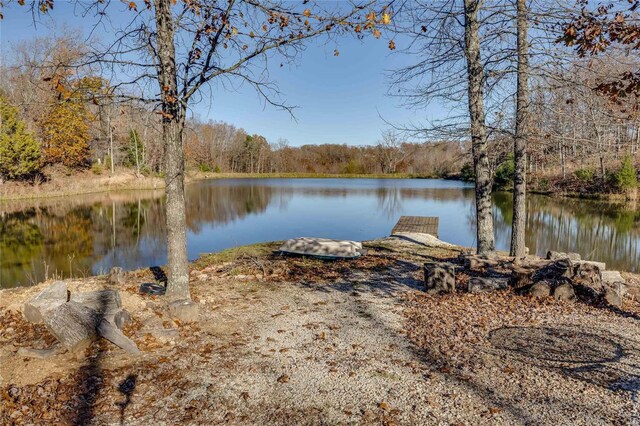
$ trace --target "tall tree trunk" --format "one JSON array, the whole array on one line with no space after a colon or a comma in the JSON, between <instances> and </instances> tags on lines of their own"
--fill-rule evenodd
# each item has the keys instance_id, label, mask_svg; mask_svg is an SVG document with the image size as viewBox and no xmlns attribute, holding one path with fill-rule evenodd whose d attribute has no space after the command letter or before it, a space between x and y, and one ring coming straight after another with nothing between
<instances>
[{"instance_id":1,"label":"tall tree trunk","mask_svg":"<svg viewBox=\"0 0 640 426\"><path fill-rule=\"evenodd\" d=\"M512 234L510 255L520 259L526 255L525 235L526 223L526 188L527 126L529 94L528 87L529 68L528 51L528 14L526 0L517 0L517 84L516 107L516 116L514 146L514 177ZM563 178L565 173L564 156L564 146L561 144Z\"/></svg>"},{"instance_id":2,"label":"tall tree trunk","mask_svg":"<svg viewBox=\"0 0 640 426\"><path fill-rule=\"evenodd\" d=\"M113 138L113 129L111 123L111 111L109 111L108 116L108 129L110 148L110 161L111 175L114 175L114 159Z\"/></svg>"},{"instance_id":3,"label":"tall tree trunk","mask_svg":"<svg viewBox=\"0 0 640 426\"><path fill-rule=\"evenodd\" d=\"M188 276L188 263L186 245L186 224L184 178L184 149L183 145L184 113L184 107L178 102L177 85L177 72L175 59L174 24L171 8L171 0L155 0L155 15L157 31L157 45L159 62L158 67L158 74L162 103L162 138L165 149L166 223L167 229L168 281L166 294L169 299L190 299Z\"/></svg>"},{"instance_id":4,"label":"tall tree trunk","mask_svg":"<svg viewBox=\"0 0 640 426\"><path fill-rule=\"evenodd\" d=\"M465 54L467 62L468 82L468 98L470 118L470 127L472 143L472 152L476 179L475 180L476 214L477 222L477 253L486 254L495 250L491 192L492 188L492 180L487 153L487 141L483 100L484 71L480 55L480 42L478 13L482 4L482 0L465 0Z\"/></svg>"}]
</instances>

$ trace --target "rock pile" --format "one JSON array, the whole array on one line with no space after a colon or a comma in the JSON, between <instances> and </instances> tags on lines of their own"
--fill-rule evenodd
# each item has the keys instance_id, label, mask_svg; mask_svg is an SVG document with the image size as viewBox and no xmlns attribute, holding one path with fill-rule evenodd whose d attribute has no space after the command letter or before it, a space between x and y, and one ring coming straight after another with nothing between
<instances>
[{"instance_id":1,"label":"rock pile","mask_svg":"<svg viewBox=\"0 0 640 426\"><path fill-rule=\"evenodd\" d=\"M583 261L578 254L566 253L548 252L546 261L533 263L523 262L519 265L513 267L511 277L511 285L520 292L526 292L536 297L546 297L551 295L558 300L574 300L578 298L592 302L604 302L618 308L622 306L622 300L626 293L626 282L618 271L605 271L606 266L603 262Z\"/></svg>"},{"instance_id":2,"label":"rock pile","mask_svg":"<svg viewBox=\"0 0 640 426\"><path fill-rule=\"evenodd\" d=\"M25 304L23 311L25 319L33 323L43 323L56 339L67 349L72 351L82 347L97 335L106 339L132 354L136 354L140 352L135 343L121 332L122 328L130 318L129 313L123 309L121 299L118 290L111 289L74 293L70 294L64 281L56 281Z\"/></svg>"},{"instance_id":3,"label":"rock pile","mask_svg":"<svg viewBox=\"0 0 640 426\"><path fill-rule=\"evenodd\" d=\"M569 301L580 299L590 302L602 302L618 308L622 306L622 301L628 290L627 283L618 271L607 271L605 263L582 260L578 253L564 253L549 251L545 259L533 256L529 256L516 262L511 257L496 255L487 257L470 254L462 254L456 264L462 264L462 268L451 262L428 262L424 264L425 280L425 291L432 294L439 293L451 293L456 291L456 268L472 274L467 283L467 292L474 293L498 290L510 287L521 293L537 297L548 297L552 296L558 300Z\"/></svg>"}]
</instances>

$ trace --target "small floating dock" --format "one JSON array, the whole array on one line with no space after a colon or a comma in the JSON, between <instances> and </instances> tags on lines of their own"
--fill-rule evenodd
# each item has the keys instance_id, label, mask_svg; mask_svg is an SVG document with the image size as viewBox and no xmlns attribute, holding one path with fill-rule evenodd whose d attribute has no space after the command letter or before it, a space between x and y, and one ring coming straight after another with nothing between
<instances>
[{"instance_id":1,"label":"small floating dock","mask_svg":"<svg viewBox=\"0 0 640 426\"><path fill-rule=\"evenodd\" d=\"M401 216L400 218L392 230L391 234L404 233L421 233L433 235L438 238L439 217L409 216Z\"/></svg>"}]
</instances>

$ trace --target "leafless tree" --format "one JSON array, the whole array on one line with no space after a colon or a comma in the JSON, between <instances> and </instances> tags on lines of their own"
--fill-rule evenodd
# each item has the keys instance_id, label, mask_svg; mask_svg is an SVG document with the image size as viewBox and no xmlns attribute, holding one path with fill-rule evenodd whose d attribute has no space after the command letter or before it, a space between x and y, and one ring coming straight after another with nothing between
<instances>
[{"instance_id":1,"label":"leafless tree","mask_svg":"<svg viewBox=\"0 0 640 426\"><path fill-rule=\"evenodd\" d=\"M513 199L513 215L511 245L510 254L517 258L523 258L526 254L525 232L526 226L526 193L527 131L527 125L529 98L529 70L528 9L526 0L516 0L517 16L517 86L514 146L514 176Z\"/></svg>"},{"instance_id":2,"label":"leafless tree","mask_svg":"<svg viewBox=\"0 0 640 426\"><path fill-rule=\"evenodd\" d=\"M165 162L168 274L167 296L171 299L190 299L186 242L184 179L185 165L183 134L189 105L198 100L202 90L212 81L231 85L236 78L254 87L269 103L281 107L287 107L278 98L276 89L269 80L266 64L276 58L290 60L303 50L306 42L312 39L348 31L379 34L377 26L389 21L389 14L369 9L373 2L368 1L329 5L322 2L303 2L305 5L282 1L227 0L188 0L180 3L170 0L145 0L139 3L134 1L127 3L132 15L131 21L120 25L113 20L115 40L95 50L93 62L117 71L122 86L134 84L141 89L133 96L156 103L162 122L162 138ZM89 2L77 2L85 11L85 16L92 10L100 20L108 21L113 3L93 0ZM27 4L44 13L52 12L54 0L44 2L33 0Z\"/></svg>"}]
</instances>

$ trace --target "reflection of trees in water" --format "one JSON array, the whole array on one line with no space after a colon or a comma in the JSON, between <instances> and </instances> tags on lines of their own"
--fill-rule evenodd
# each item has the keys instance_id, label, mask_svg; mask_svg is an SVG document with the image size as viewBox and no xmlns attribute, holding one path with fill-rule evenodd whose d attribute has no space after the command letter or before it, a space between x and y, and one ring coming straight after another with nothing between
<instances>
[{"instance_id":1,"label":"reflection of trees in water","mask_svg":"<svg viewBox=\"0 0 640 426\"><path fill-rule=\"evenodd\" d=\"M561 251L573 251L581 253L584 257L605 262L612 267L637 271L637 263L640 259L638 247L640 236L640 213L634 205L625 205L585 200L567 199L557 199L541 196L529 196L527 204L527 245L532 253L543 254L549 249ZM497 239L507 248L510 237L512 202L511 194L501 194L494 196L498 213L496 217L496 229Z\"/></svg>"},{"instance_id":2,"label":"reflection of trees in water","mask_svg":"<svg viewBox=\"0 0 640 426\"><path fill-rule=\"evenodd\" d=\"M24 284L44 278L46 261L50 277L56 271L66 276L103 271L114 265L130 268L148 266L163 261L165 254L165 208L163 192L130 192L77 197L73 200L63 199L0 205L0 287ZM413 200L456 202L468 207L470 232L474 229L472 188L416 188L382 187L354 188L309 187L258 183L254 184L217 182L187 186L187 217L189 230L197 234L205 224L224 224L266 211L270 206L283 209L294 196L324 197L328 198L371 197L377 199L379 212L388 218L398 216L404 210L403 203ZM623 269L634 269L640 257L638 250L640 214L633 208L580 200L561 200L531 195L528 202L527 247L541 255L548 249L574 251ZM512 195L504 193L495 195L495 212L497 240L501 248L508 248L511 222Z\"/></svg>"},{"instance_id":3,"label":"reflection of trees in water","mask_svg":"<svg viewBox=\"0 0 640 426\"><path fill-rule=\"evenodd\" d=\"M36 259L40 257L43 247L44 237L37 223L34 223L34 217L36 213L34 209L11 213L0 213L0 287L6 286L10 286L20 278L23 270L28 269L34 264Z\"/></svg>"},{"instance_id":4,"label":"reflection of trees in water","mask_svg":"<svg viewBox=\"0 0 640 426\"><path fill-rule=\"evenodd\" d=\"M0 213L0 258L0 286L7 287L39 281L47 276L69 276L72 270L77 271L89 266L85 261L86 257L92 253L93 234L90 229L91 220L89 207L72 208L60 216L46 208L34 208L24 211L9 213Z\"/></svg>"},{"instance_id":5,"label":"reflection of trees in water","mask_svg":"<svg viewBox=\"0 0 640 426\"><path fill-rule=\"evenodd\" d=\"M189 230L196 233L200 231L203 224L226 224L253 214L263 213L271 203L277 202L281 210L286 208L287 203L293 197L293 189L285 187L276 187L259 184L255 185L196 185L188 186L186 190L186 201L187 225Z\"/></svg>"},{"instance_id":6,"label":"reflection of trees in water","mask_svg":"<svg viewBox=\"0 0 640 426\"><path fill-rule=\"evenodd\" d=\"M387 219L399 216L399 214L403 209L403 198L398 188L389 188L381 187L376 190L376 196L378 200L378 210L384 213Z\"/></svg>"},{"instance_id":7,"label":"reflection of trees in water","mask_svg":"<svg viewBox=\"0 0 640 426\"><path fill-rule=\"evenodd\" d=\"M132 193L125 197L119 196L110 200L108 195L98 199L91 197L83 201L55 200L49 203L38 201L35 207L19 211L20 205L13 204L2 205L4 212L0 212L0 228L2 232L0 240L0 251L2 259L0 263L0 286L7 287L41 281L47 277L65 277L91 274L96 261L115 252L120 253L119 257L137 256L137 245L141 238L150 237L157 240L157 236L162 234L164 227L164 215L158 199L127 201L135 197ZM163 242L159 239L157 246L160 253L164 250ZM162 220L149 220L157 217Z\"/></svg>"},{"instance_id":8,"label":"reflection of trees in water","mask_svg":"<svg viewBox=\"0 0 640 426\"><path fill-rule=\"evenodd\" d=\"M403 202L410 200L423 200L438 201L442 202L447 201L466 201L469 196L469 191L463 189L457 188L448 189L444 188L405 188L382 187L366 191L366 194L374 193L378 200L379 211L384 213L387 218L397 218L403 210ZM428 215L427 211L424 215Z\"/></svg>"},{"instance_id":9,"label":"reflection of trees in water","mask_svg":"<svg viewBox=\"0 0 640 426\"><path fill-rule=\"evenodd\" d=\"M38 201L35 207L25 209L25 203L1 206L4 212L0 212L0 255L0 286L7 287L41 281L47 276L60 276L65 277L104 272L113 264L127 268L139 267L164 258L166 229L164 197L162 193L127 193L109 194L98 197L77 197L73 202L56 200L49 203ZM250 186L214 186L194 192L188 190L187 207L188 227L194 232L198 232L203 223L226 223L253 214L264 212L274 199L283 208L292 195L291 189L284 193L263 185Z\"/></svg>"}]
</instances>

